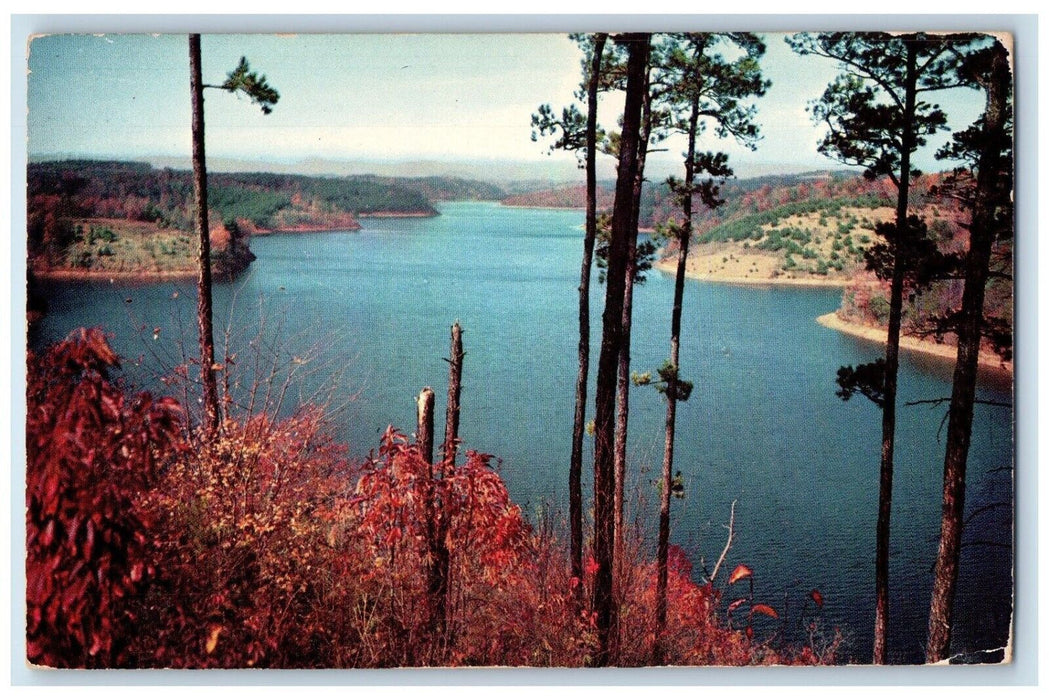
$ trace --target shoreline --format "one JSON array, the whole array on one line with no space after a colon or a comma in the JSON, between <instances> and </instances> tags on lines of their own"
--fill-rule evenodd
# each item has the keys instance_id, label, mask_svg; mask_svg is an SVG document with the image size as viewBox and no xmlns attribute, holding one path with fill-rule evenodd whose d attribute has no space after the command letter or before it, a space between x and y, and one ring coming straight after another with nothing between
<instances>
[{"instance_id":1,"label":"shoreline","mask_svg":"<svg viewBox=\"0 0 1049 700\"><path fill-rule=\"evenodd\" d=\"M717 273L698 273L693 269L686 269L686 278L701 281L722 284L754 286L811 287L825 287L844 288L849 284L850 280L842 278L796 278L778 277L774 278L760 277L742 277L725 275ZM676 274L677 260L662 259L653 264L653 268L672 275Z\"/></svg>"},{"instance_id":2,"label":"shoreline","mask_svg":"<svg viewBox=\"0 0 1049 700\"><path fill-rule=\"evenodd\" d=\"M246 232L252 237L264 237L272 235L327 233L355 233L361 231L363 226L358 222L362 219L411 218L434 218L441 215L439 211L434 213L424 212L379 212L361 213L356 215L353 225L306 225L286 228L264 229L252 229Z\"/></svg>"},{"instance_id":3,"label":"shoreline","mask_svg":"<svg viewBox=\"0 0 1049 700\"><path fill-rule=\"evenodd\" d=\"M836 310L816 318L817 323L827 328L855 337L883 344L887 341L887 330L845 321L838 316ZM953 361L957 359L957 346L901 335L900 340L900 348ZM1003 360L992 352L981 350L979 360L979 368L1001 371L1013 376L1013 362Z\"/></svg>"},{"instance_id":4,"label":"shoreline","mask_svg":"<svg viewBox=\"0 0 1049 700\"><path fill-rule=\"evenodd\" d=\"M303 234L342 232L353 233L361 230L359 223L356 227L313 227L278 229L268 229L249 231L250 237L264 237L274 235Z\"/></svg>"},{"instance_id":5,"label":"shoreline","mask_svg":"<svg viewBox=\"0 0 1049 700\"><path fill-rule=\"evenodd\" d=\"M585 207L567 206L554 206L532 205L508 204L501 201L497 201L498 206L507 208L520 209L535 209L561 211L576 211L585 212Z\"/></svg>"},{"instance_id":6,"label":"shoreline","mask_svg":"<svg viewBox=\"0 0 1049 700\"><path fill-rule=\"evenodd\" d=\"M98 281L145 283L160 281L187 280L195 280L197 275L197 269L151 271L145 270L124 271L83 270L64 268L45 270L31 270L32 274L37 280L65 282Z\"/></svg>"},{"instance_id":7,"label":"shoreline","mask_svg":"<svg viewBox=\"0 0 1049 700\"><path fill-rule=\"evenodd\" d=\"M426 212L370 212L366 213L362 212L357 214L357 219L380 218L434 218L441 215L438 210L432 213Z\"/></svg>"}]
</instances>

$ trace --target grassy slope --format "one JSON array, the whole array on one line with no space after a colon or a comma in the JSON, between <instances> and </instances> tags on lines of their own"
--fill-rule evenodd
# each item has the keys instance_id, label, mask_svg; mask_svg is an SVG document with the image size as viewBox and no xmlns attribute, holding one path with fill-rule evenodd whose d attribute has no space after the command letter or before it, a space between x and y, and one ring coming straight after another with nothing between
<instances>
[{"instance_id":1,"label":"grassy slope","mask_svg":"<svg viewBox=\"0 0 1049 700\"><path fill-rule=\"evenodd\" d=\"M894 213L889 207L832 206L811 211L794 211L798 208L788 205L769 211L770 215L745 217L745 227L738 226L738 219L713 229L698 237L690 250L689 276L719 279L766 281L801 280L824 281L846 285L863 266L863 250L875 237L874 228L877 223L890 219Z\"/></svg>"},{"instance_id":2,"label":"grassy slope","mask_svg":"<svg viewBox=\"0 0 1049 700\"><path fill-rule=\"evenodd\" d=\"M188 232L162 228L155 223L130 221L118 219L81 219L73 224L77 232L61 256L54 256L49 260L34 257L34 271L45 274L50 270L57 270L124 274L133 272L167 274L193 273L195 260L195 243Z\"/></svg>"},{"instance_id":3,"label":"grassy slope","mask_svg":"<svg viewBox=\"0 0 1049 700\"><path fill-rule=\"evenodd\" d=\"M30 258L30 268L36 276L72 279L90 277L133 279L156 279L194 277L197 272L197 244L194 236L183 231L162 227L152 222L136 222L120 219L91 218L74 220L71 224L74 232L71 242L59 251L50 255L37 255ZM234 242L226 229L220 225L212 229L212 260L214 273L220 277L236 274L254 258L243 243Z\"/></svg>"}]
</instances>

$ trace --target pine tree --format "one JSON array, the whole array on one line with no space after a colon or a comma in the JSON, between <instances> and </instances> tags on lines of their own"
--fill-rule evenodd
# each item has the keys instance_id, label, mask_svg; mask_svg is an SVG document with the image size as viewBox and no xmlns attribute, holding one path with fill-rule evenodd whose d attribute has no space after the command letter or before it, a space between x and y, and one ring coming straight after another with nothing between
<instances>
[{"instance_id":1,"label":"pine tree","mask_svg":"<svg viewBox=\"0 0 1049 700\"><path fill-rule=\"evenodd\" d=\"M932 664L949 656L952 612L959 565L963 523L967 458L970 444L981 340L986 326L984 311L984 291L991 274L992 256L996 243L1013 238L1012 182L1013 178L1011 87L1011 74L1007 50L996 40L993 45L964 52L960 57L959 76L985 92L985 109L979 121L968 129L955 134L952 141L939 155L962 161L968 166L957 169L947 185L969 210L969 247L963 261L964 285L960 309L944 321L957 333L958 347L949 413L945 456L941 530L930 610L926 660Z\"/></svg>"},{"instance_id":2,"label":"pine tree","mask_svg":"<svg viewBox=\"0 0 1049 700\"><path fill-rule=\"evenodd\" d=\"M598 639L598 650L593 660L594 665L603 666L615 661L614 643L617 637L618 615L613 596L614 546L614 424L618 360L623 346L623 295L628 248L635 211L633 188L636 175L641 112L651 36L645 33L630 33L617 36L616 41L629 48L625 102L608 259L606 297L603 315L602 343L598 361L595 406L594 511L594 549L597 568L593 587L592 606L595 613Z\"/></svg>"},{"instance_id":3,"label":"pine tree","mask_svg":"<svg viewBox=\"0 0 1049 700\"><path fill-rule=\"evenodd\" d=\"M794 35L786 40L799 54L825 57L837 61L843 70L813 106L813 115L829 129L818 148L825 155L846 164L864 167L867 178L888 177L897 188L895 220L877 227L887 242L868 257L868 266L890 282L888 332L884 360L855 369L843 368L839 373L843 399L856 390L851 378L859 373L871 380L882 411L882 428L875 566L876 611L875 615L873 661L879 665L887 662L889 547L899 348L905 281L917 268L918 251L929 249L923 223L908 212L911 177L917 174L911 163L913 153L946 124L946 114L936 105L923 100L927 93L959 86L950 69L953 62L952 46L967 41L969 37L910 34L832 33Z\"/></svg>"},{"instance_id":4,"label":"pine tree","mask_svg":"<svg viewBox=\"0 0 1049 700\"><path fill-rule=\"evenodd\" d=\"M680 34L668 36L662 52L667 101L675 117L674 127L686 136L688 145L684 157L684 181L670 178L669 185L681 204L681 222L670 224L669 231L676 242L678 254L671 322L670 358L660 371L659 390L665 394L667 404L657 552L656 646L653 663L664 663L661 643L666 624L670 512L677 402L689 399L693 385L680 377L680 339L685 275L692 225L694 195L698 195L703 206L713 210L724 202L719 196L720 183L733 174L724 153L697 153L697 140L701 132L701 119L712 121L718 137L731 137L753 149L758 138L754 108L741 103L742 99L763 95L770 83L761 77L758 61L766 46L754 34L734 33L730 34ZM742 57L730 61L724 55L727 46L742 49ZM696 179L705 176L697 185Z\"/></svg>"},{"instance_id":5,"label":"pine tree","mask_svg":"<svg viewBox=\"0 0 1049 700\"><path fill-rule=\"evenodd\" d=\"M555 119L551 107L542 105L532 119L532 127L542 134L561 134L552 147L575 151L583 150L586 175L586 198L585 229L580 275L579 296L579 313L578 369L575 391L575 402L569 472L569 503L571 575L577 582L576 594L578 599L583 589L583 551L582 461L586 398L589 373L590 336L590 281L595 242L597 237L596 170L597 143L601 136L597 122L598 98L601 76L601 67L608 35L602 32L588 37L580 35L572 37L584 48L585 91L587 103L585 122L574 105L564 109L560 120ZM533 140L537 140L537 132L533 130ZM584 132L580 141L580 126Z\"/></svg>"},{"instance_id":6,"label":"pine tree","mask_svg":"<svg viewBox=\"0 0 1049 700\"><path fill-rule=\"evenodd\" d=\"M189 41L192 113L192 153L193 181L196 212L194 221L198 239L198 305L197 309L203 391L204 424L206 435L211 436L218 431L221 415L217 388L213 325L212 281L205 144L204 100L203 91L205 87L221 89L228 92L245 94L267 114L272 111L272 107L279 99L279 94L267 84L265 77L252 73L244 56L222 85L205 85L202 80L200 34L190 34Z\"/></svg>"}]
</instances>

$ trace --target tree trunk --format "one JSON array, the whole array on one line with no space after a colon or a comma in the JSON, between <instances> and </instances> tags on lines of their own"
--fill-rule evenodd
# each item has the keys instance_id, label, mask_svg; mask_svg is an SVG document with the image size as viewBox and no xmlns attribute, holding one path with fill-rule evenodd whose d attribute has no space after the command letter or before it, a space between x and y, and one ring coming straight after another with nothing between
<instances>
[{"instance_id":1,"label":"tree trunk","mask_svg":"<svg viewBox=\"0 0 1049 700\"><path fill-rule=\"evenodd\" d=\"M899 356L899 341L902 322L903 290L906 268L900 239L906 235L910 172L910 158L914 145L914 124L917 72L916 67L917 47L911 41L908 45L904 116L896 214L896 242L894 253L893 274L891 282L888 333L886 344L882 440L879 485L879 506L876 530L876 602L873 659L874 664L885 664L887 660L887 642L889 583L889 551L897 387Z\"/></svg>"},{"instance_id":2,"label":"tree trunk","mask_svg":"<svg viewBox=\"0 0 1049 700\"><path fill-rule=\"evenodd\" d=\"M589 362L590 311L589 306L591 269L597 229L596 194L596 142L598 95L601 62L607 37L605 33L595 34L587 87L588 105L586 143L586 215L584 245L580 276L579 295L579 323L578 368L569 477L569 503L571 576L579 582L575 592L577 602L582 603L583 579L582 474L582 459Z\"/></svg>"},{"instance_id":3,"label":"tree trunk","mask_svg":"<svg viewBox=\"0 0 1049 700\"><path fill-rule=\"evenodd\" d=\"M416 442L423 458L428 464L432 464L433 460L434 436L434 413L435 395L431 387L424 387L417 400L417 427Z\"/></svg>"},{"instance_id":4,"label":"tree trunk","mask_svg":"<svg viewBox=\"0 0 1049 700\"><path fill-rule=\"evenodd\" d=\"M969 251L966 260L965 281L961 305L957 355L949 414L945 457L941 532L931 601L926 661L934 664L948 657L950 649L951 617L959 565L964 509L967 459L970 443L981 340L985 288L995 236L996 180L1003 168L1002 155L999 146L1006 113L1010 73L1004 50L998 45L991 74L985 84L986 98L983 127L984 150L979 156L976 186L972 208Z\"/></svg>"},{"instance_id":5,"label":"tree trunk","mask_svg":"<svg viewBox=\"0 0 1049 700\"><path fill-rule=\"evenodd\" d=\"M208 220L207 181L205 158L205 133L203 88L201 66L200 34L190 34L189 47L191 74L192 126L192 158L194 191L196 207L195 227L198 235L198 279L197 283L198 299L197 311L201 357L201 377L203 388L203 403L205 435L210 438L216 434L219 426L220 412L216 377L213 326L212 281L210 254L210 236Z\"/></svg>"},{"instance_id":6,"label":"tree trunk","mask_svg":"<svg viewBox=\"0 0 1049 700\"><path fill-rule=\"evenodd\" d=\"M667 383L666 391L667 407L665 422L665 440L662 470L662 482L657 550L656 639L653 663L661 666L665 661L663 638L666 627L670 525L670 506L676 422L677 382L679 375L680 336L686 266L692 228L692 189L694 181L694 159L699 107L698 94L692 99L685 166L684 193L682 203L683 222L678 233L678 255L673 302L670 353L670 362L675 372Z\"/></svg>"},{"instance_id":7,"label":"tree trunk","mask_svg":"<svg viewBox=\"0 0 1049 700\"><path fill-rule=\"evenodd\" d=\"M594 517L595 522L594 547L597 568L593 589L593 607L596 618L598 649L592 660L593 665L604 666L615 661L614 641L617 635L618 614L613 597L612 584L614 565L614 426L617 368L623 340L622 315L626 261L634 214L633 187L637 172L638 138L650 35L645 33L628 33L619 40L629 45L625 103L608 260L606 294L601 349L598 363L595 402Z\"/></svg>"},{"instance_id":8,"label":"tree trunk","mask_svg":"<svg viewBox=\"0 0 1049 700\"><path fill-rule=\"evenodd\" d=\"M436 642L435 646L440 643L444 628L446 581L442 557L443 543L442 512L439 483L433 467L434 433L434 413L435 395L431 387L424 387L417 400L417 427L416 442L421 456L428 465L428 482L426 486L426 540L429 556L427 571L427 590L430 616L429 629Z\"/></svg>"},{"instance_id":9,"label":"tree trunk","mask_svg":"<svg viewBox=\"0 0 1049 700\"><path fill-rule=\"evenodd\" d=\"M457 449L460 414L460 404L462 365L464 356L462 345L462 330L457 320L451 328L449 385L448 390L448 400L446 412L446 431L444 445L444 456L445 468L454 468Z\"/></svg>"},{"instance_id":10,"label":"tree trunk","mask_svg":"<svg viewBox=\"0 0 1049 700\"><path fill-rule=\"evenodd\" d=\"M614 534L615 557L621 568L624 536L624 499L626 474L629 410L632 310L632 298L637 269L637 245L640 204L648 142L651 131L651 101L649 77L651 67L646 65L646 71L641 123L639 128L637 169L632 192L633 202L632 227L628 244L628 255L624 277L623 328L623 343L617 370L617 412L614 457L615 479L614 507L615 511Z\"/></svg>"},{"instance_id":11,"label":"tree trunk","mask_svg":"<svg viewBox=\"0 0 1049 700\"><path fill-rule=\"evenodd\" d=\"M447 502L440 496L443 492L442 482L450 470L454 470L459 436L461 382L464 353L462 346L462 330L457 320L451 328L449 378L444 449L444 456L439 472L432 472L431 484L435 494L436 525L431 542L431 559L428 580L428 589L433 617L431 630L437 640L450 644L448 636L447 601L451 582L450 569L450 554L446 540L448 521Z\"/></svg>"}]
</instances>

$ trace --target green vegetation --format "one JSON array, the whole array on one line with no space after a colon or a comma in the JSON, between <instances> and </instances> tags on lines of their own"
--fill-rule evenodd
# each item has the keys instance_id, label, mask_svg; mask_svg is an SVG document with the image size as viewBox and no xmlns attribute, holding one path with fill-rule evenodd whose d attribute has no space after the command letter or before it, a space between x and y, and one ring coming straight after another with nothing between
<instances>
[{"instance_id":1,"label":"green vegetation","mask_svg":"<svg viewBox=\"0 0 1049 700\"><path fill-rule=\"evenodd\" d=\"M216 184L209 187L208 194L210 208L220 213L223 219L246 220L260 227L266 227L281 210L291 206L292 198L288 193L264 189L252 189L236 185L220 185Z\"/></svg>"},{"instance_id":2,"label":"green vegetation","mask_svg":"<svg viewBox=\"0 0 1049 700\"><path fill-rule=\"evenodd\" d=\"M713 227L701 235L697 237L698 242L742 241L748 238L756 239L758 231L763 227L774 227L782 220L794 216L806 214L818 214L820 226L824 227L830 216L838 220L837 229L840 234L847 234L859 223L855 216L842 211L848 208L871 209L892 205L892 202L874 195L847 198L823 199L812 199L787 203L765 211L744 215Z\"/></svg>"},{"instance_id":3,"label":"green vegetation","mask_svg":"<svg viewBox=\"0 0 1049 700\"><path fill-rule=\"evenodd\" d=\"M418 191L384 180L368 176L354 176L345 178L295 178L304 197L319 199L325 205L332 207L336 210L350 212L358 215L372 213L414 213L432 215L437 213L428 199Z\"/></svg>"}]
</instances>

